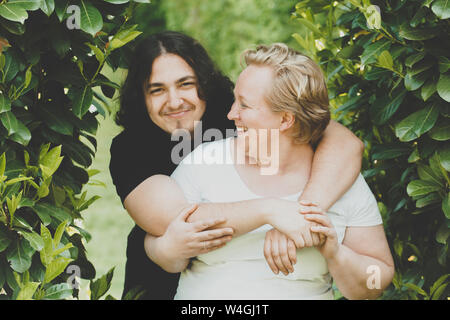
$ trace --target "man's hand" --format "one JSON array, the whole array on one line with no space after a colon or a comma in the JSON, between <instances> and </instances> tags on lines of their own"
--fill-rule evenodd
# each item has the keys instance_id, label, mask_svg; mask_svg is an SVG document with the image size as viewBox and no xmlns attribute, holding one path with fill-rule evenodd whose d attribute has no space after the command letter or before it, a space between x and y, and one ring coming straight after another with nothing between
<instances>
[{"instance_id":1,"label":"man's hand","mask_svg":"<svg viewBox=\"0 0 450 320\"><path fill-rule=\"evenodd\" d=\"M221 228L210 230L207 229L225 222L226 218L203 220L191 223L187 222L188 217L199 207L195 204L183 209L180 213L169 225L165 233L161 238L161 249L165 250L167 254L175 258L186 259L215 250L222 247L232 239L233 232L233 228Z\"/></svg>"}]
</instances>

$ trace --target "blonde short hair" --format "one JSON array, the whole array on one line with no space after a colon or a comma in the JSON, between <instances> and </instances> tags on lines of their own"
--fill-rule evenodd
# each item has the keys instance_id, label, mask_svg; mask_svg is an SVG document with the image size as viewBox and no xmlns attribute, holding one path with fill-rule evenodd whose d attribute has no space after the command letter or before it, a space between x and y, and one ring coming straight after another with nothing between
<instances>
[{"instance_id":1,"label":"blonde short hair","mask_svg":"<svg viewBox=\"0 0 450 320\"><path fill-rule=\"evenodd\" d=\"M322 136L330 120L330 115L328 94L324 77L320 67L310 58L290 48L286 45L282 43L275 43L271 45L260 45L254 50L249 49L244 52L242 56L247 66L252 64L257 65L267 65L273 67L275 74L275 78L272 90L268 94L266 98L270 104L274 112L289 112L295 115L294 134L295 141L299 143L309 143L314 144L318 142Z\"/></svg>"}]
</instances>

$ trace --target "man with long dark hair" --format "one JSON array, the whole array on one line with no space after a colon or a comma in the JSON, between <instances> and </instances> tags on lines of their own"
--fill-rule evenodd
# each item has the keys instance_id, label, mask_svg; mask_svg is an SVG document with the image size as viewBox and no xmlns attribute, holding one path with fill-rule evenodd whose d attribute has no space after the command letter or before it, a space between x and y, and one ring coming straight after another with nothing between
<instances>
[{"instance_id":1,"label":"man with long dark hair","mask_svg":"<svg viewBox=\"0 0 450 320\"><path fill-rule=\"evenodd\" d=\"M111 148L110 171L119 196L128 212L136 223L128 238L124 295L137 285L147 290L142 299L172 299L176 292L179 275L167 273L147 258L144 248L145 228L152 223L145 214L145 210L151 203L146 202L144 180L158 174L170 175L177 165L171 158L171 151L177 142L171 141L170 135L178 129L185 129L192 133L197 122L201 120L203 130L214 128L223 131L235 127L227 120L226 115L233 102L233 83L217 69L203 47L194 39L181 33L167 31L150 36L142 40L135 50L125 83L122 89L120 110L115 121L125 129L114 139ZM315 151L310 179L301 197L315 202L323 208L327 208L344 194L353 183L359 173L361 164L362 144L350 131L332 120L328 126ZM230 233L224 229L215 229L219 231L208 235L216 245L207 250L213 250L225 244L229 239ZM194 231L199 233L221 221L205 221L203 227ZM278 257L273 257L278 266L283 270L283 265ZM200 142L192 138L191 143Z\"/></svg>"}]
</instances>

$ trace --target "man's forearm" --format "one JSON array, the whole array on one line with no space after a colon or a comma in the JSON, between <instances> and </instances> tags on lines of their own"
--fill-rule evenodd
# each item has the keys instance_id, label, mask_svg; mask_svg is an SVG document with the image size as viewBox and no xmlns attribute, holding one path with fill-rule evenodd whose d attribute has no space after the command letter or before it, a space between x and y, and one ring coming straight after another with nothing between
<instances>
[{"instance_id":1,"label":"man's forearm","mask_svg":"<svg viewBox=\"0 0 450 320\"><path fill-rule=\"evenodd\" d=\"M147 234L144 241L144 247L147 255L150 259L161 267L161 268L170 273L178 273L183 271L187 266L190 260L186 258L173 257L165 249L163 244L164 236L159 237L155 237L149 234Z\"/></svg>"},{"instance_id":2,"label":"man's forearm","mask_svg":"<svg viewBox=\"0 0 450 320\"><path fill-rule=\"evenodd\" d=\"M363 255L357 253L345 245L340 245L338 252L334 258L327 260L328 268L340 292L348 299L374 299L381 295L384 289L388 286L392 279L394 266L390 266L378 259Z\"/></svg>"},{"instance_id":3,"label":"man's forearm","mask_svg":"<svg viewBox=\"0 0 450 320\"><path fill-rule=\"evenodd\" d=\"M326 211L349 189L356 179L361 169L361 164L362 154L364 147L363 143L349 130L335 121L331 121L325 132L323 137L315 152L311 172L310 178L299 200L308 200L313 202Z\"/></svg>"}]
</instances>

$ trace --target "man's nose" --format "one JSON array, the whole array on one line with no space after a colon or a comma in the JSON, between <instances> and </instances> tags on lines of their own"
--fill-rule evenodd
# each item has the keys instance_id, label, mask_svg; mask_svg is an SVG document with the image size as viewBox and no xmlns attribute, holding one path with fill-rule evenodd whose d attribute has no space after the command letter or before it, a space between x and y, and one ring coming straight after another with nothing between
<instances>
[{"instance_id":1,"label":"man's nose","mask_svg":"<svg viewBox=\"0 0 450 320\"><path fill-rule=\"evenodd\" d=\"M178 109L183 103L183 101L180 96L177 90L175 89L170 89L168 93L168 106L173 109Z\"/></svg>"},{"instance_id":2,"label":"man's nose","mask_svg":"<svg viewBox=\"0 0 450 320\"><path fill-rule=\"evenodd\" d=\"M239 113L236 106L237 104L238 103L234 102L231 107L231 109L227 115L227 118L230 120L235 120L239 118Z\"/></svg>"}]
</instances>

